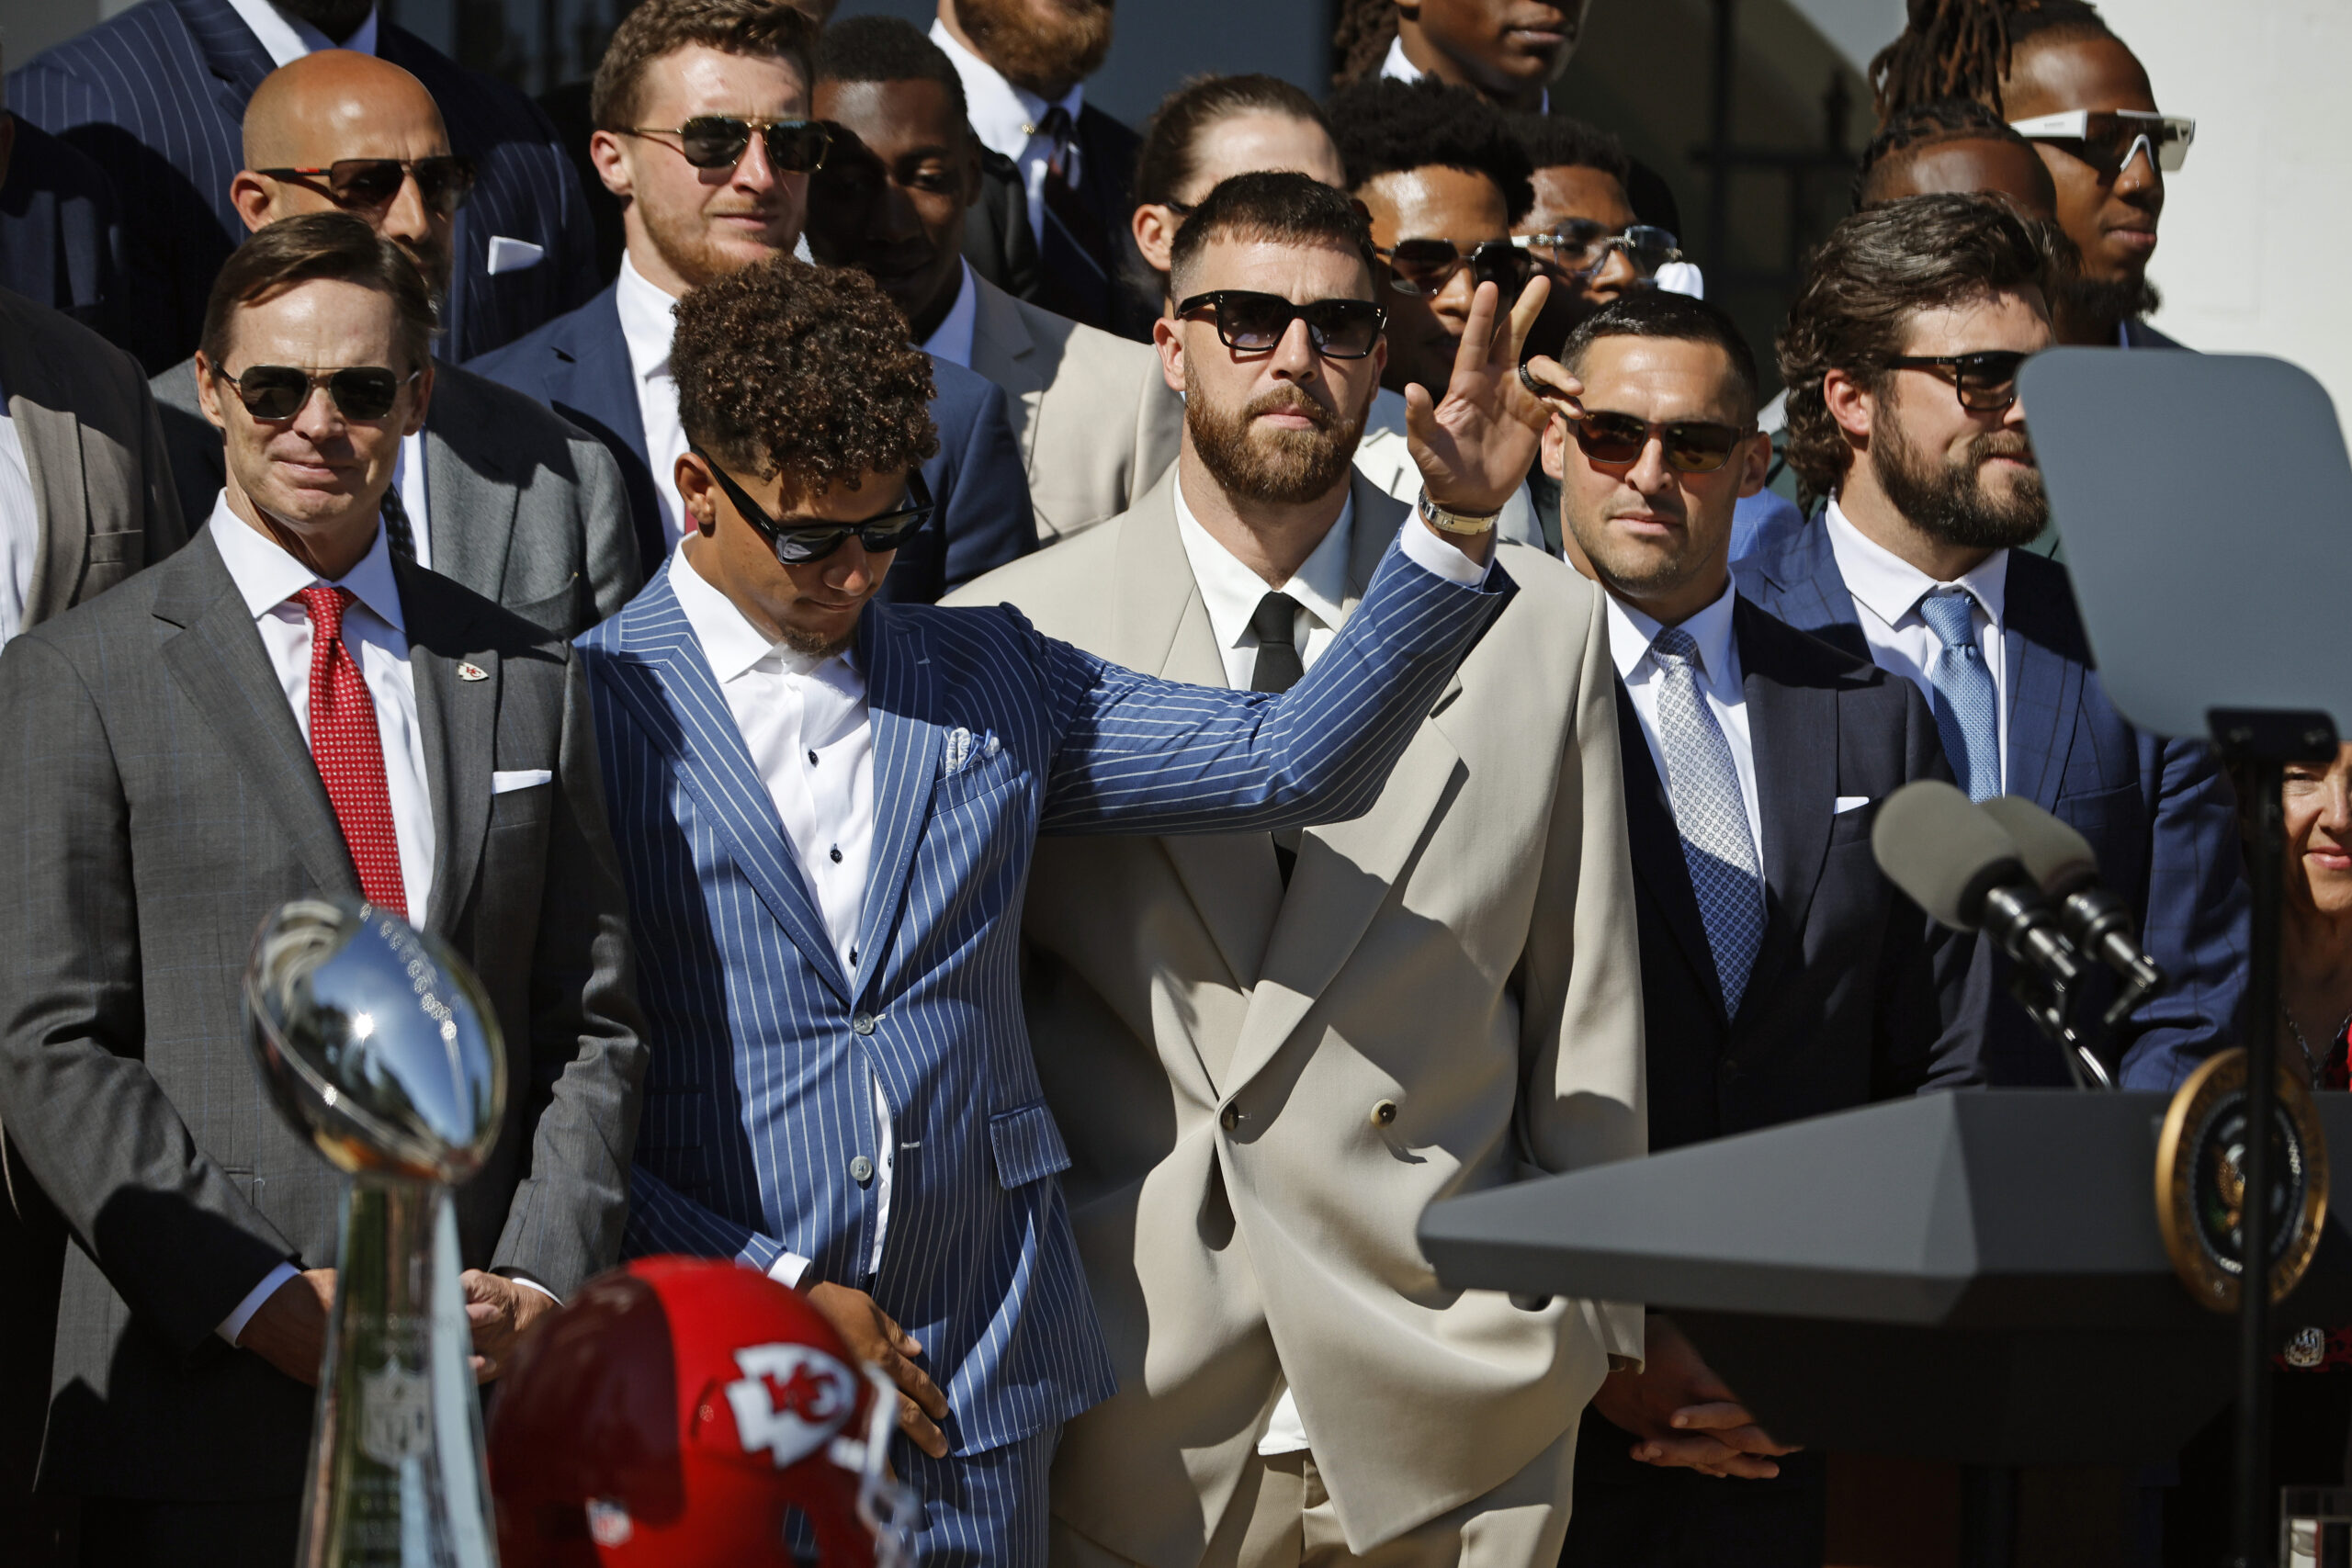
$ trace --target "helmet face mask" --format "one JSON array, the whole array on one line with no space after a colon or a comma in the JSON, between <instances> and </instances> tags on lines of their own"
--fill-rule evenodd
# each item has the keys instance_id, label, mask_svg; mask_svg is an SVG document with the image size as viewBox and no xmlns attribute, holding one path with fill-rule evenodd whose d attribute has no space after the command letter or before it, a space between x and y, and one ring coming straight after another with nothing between
<instances>
[{"instance_id":1,"label":"helmet face mask","mask_svg":"<svg viewBox=\"0 0 2352 1568\"><path fill-rule=\"evenodd\" d=\"M920 1506L912 1492L891 1476L887 1457L899 1404L896 1391L873 1369L860 1366L827 1324L795 1292L730 1262L651 1258L591 1281L519 1350L492 1415L488 1448L505 1568L787 1568L796 1562L791 1537L816 1547L822 1568L906 1568Z\"/></svg>"}]
</instances>

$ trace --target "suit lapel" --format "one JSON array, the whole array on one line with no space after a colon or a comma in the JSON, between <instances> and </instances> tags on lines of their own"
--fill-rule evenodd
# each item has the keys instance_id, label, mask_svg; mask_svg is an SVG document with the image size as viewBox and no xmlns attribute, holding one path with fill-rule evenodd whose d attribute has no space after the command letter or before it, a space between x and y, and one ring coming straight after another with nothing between
<instances>
[{"instance_id":1,"label":"suit lapel","mask_svg":"<svg viewBox=\"0 0 2352 1568\"><path fill-rule=\"evenodd\" d=\"M456 429L478 433L486 427L470 386L447 366L442 366L424 434L428 525L434 570L462 582L484 584L483 596L496 600L494 586L503 582L521 490L503 476L480 471L459 455L443 433ZM495 443L481 443L483 451L496 451Z\"/></svg>"},{"instance_id":2,"label":"suit lapel","mask_svg":"<svg viewBox=\"0 0 2352 1568\"><path fill-rule=\"evenodd\" d=\"M1034 364L1035 344L1012 298L974 274L975 305L973 370L1001 386L1015 399L1044 389L1047 382L1043 367Z\"/></svg>"},{"instance_id":3,"label":"suit lapel","mask_svg":"<svg viewBox=\"0 0 2352 1568\"><path fill-rule=\"evenodd\" d=\"M257 790L270 808L274 828L284 834L321 891L357 897L362 889L315 764L247 609L206 530L157 570L171 578L157 592L153 613L159 620L182 628L162 645L164 665L221 740L233 764Z\"/></svg>"},{"instance_id":4,"label":"suit lapel","mask_svg":"<svg viewBox=\"0 0 2352 1568\"><path fill-rule=\"evenodd\" d=\"M863 611L858 630L858 658L866 678L873 739L875 839L859 933L854 996L866 996L881 974L917 849L927 825L946 732L937 717L937 682L920 627L877 601Z\"/></svg>"},{"instance_id":5,"label":"suit lapel","mask_svg":"<svg viewBox=\"0 0 2352 1568\"><path fill-rule=\"evenodd\" d=\"M1798 946L1823 866L1834 817L1838 743L1836 692L1827 686L1786 684L1770 668L1771 648L1761 631L1762 612L1737 600L1735 614L1758 796L1768 908L1767 929L1743 992L1743 999L1768 994L1770 980Z\"/></svg>"},{"instance_id":6,"label":"suit lapel","mask_svg":"<svg viewBox=\"0 0 2352 1568\"><path fill-rule=\"evenodd\" d=\"M637 381L619 320L615 289L609 287L581 311L576 321L577 329L557 351L571 358L576 369L554 389L558 397L598 421L622 440L650 470L648 443L637 396ZM670 476L654 475L656 488L668 484Z\"/></svg>"},{"instance_id":7,"label":"suit lapel","mask_svg":"<svg viewBox=\"0 0 2352 1568\"><path fill-rule=\"evenodd\" d=\"M1620 743L1625 785L1627 821L1631 856L1635 872L1681 949L1687 964L1719 1022L1724 1019L1720 985L1681 847L1680 835L1664 784L1654 762L1636 709L1621 678L1616 683Z\"/></svg>"},{"instance_id":8,"label":"suit lapel","mask_svg":"<svg viewBox=\"0 0 2352 1568\"><path fill-rule=\"evenodd\" d=\"M2012 552L2006 587L2003 643L2008 678L2009 737L2006 785L2009 791L2028 797L2047 809L2054 805L2064 774L2067 735L2063 728L2079 707L2085 666L2059 652L2049 606L2029 572L2018 572L2019 552Z\"/></svg>"},{"instance_id":9,"label":"suit lapel","mask_svg":"<svg viewBox=\"0 0 2352 1568\"><path fill-rule=\"evenodd\" d=\"M82 581L90 533L85 468L79 421L57 389L47 367L33 356L0 345L0 387L6 389L8 413L17 432L36 503L40 540L27 596L28 621L53 618L71 605L75 588Z\"/></svg>"},{"instance_id":10,"label":"suit lapel","mask_svg":"<svg viewBox=\"0 0 2352 1568\"><path fill-rule=\"evenodd\" d=\"M848 981L809 892L801 878L772 800L758 776L738 727L665 575L624 609L617 656L606 666L609 684L729 847L731 856L760 899L818 975L846 1003L851 999Z\"/></svg>"},{"instance_id":11,"label":"suit lapel","mask_svg":"<svg viewBox=\"0 0 2352 1568\"><path fill-rule=\"evenodd\" d=\"M261 82L275 67L265 47L234 10L221 0L177 0L181 12L214 80L217 101L232 122L242 122L245 107ZM214 198L217 206L226 206L225 189Z\"/></svg>"},{"instance_id":12,"label":"suit lapel","mask_svg":"<svg viewBox=\"0 0 2352 1568\"><path fill-rule=\"evenodd\" d=\"M471 617L453 610L433 574L396 560L394 565L407 631L436 835L436 864L428 910L411 910L412 919L442 935L448 934L474 884L489 823L503 667L495 649L469 647ZM459 681L456 669L463 661L483 671L484 679Z\"/></svg>"}]
</instances>

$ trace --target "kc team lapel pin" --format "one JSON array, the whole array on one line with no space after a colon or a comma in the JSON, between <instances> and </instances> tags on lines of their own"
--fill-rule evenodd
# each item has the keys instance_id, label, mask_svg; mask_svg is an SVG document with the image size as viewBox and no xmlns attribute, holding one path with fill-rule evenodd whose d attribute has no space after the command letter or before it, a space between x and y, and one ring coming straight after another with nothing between
<instances>
[{"instance_id":1,"label":"kc team lapel pin","mask_svg":"<svg viewBox=\"0 0 2352 1568\"><path fill-rule=\"evenodd\" d=\"M469 661L459 662L457 668L457 674L461 681L469 682L480 682L488 679L488 673L486 670Z\"/></svg>"}]
</instances>

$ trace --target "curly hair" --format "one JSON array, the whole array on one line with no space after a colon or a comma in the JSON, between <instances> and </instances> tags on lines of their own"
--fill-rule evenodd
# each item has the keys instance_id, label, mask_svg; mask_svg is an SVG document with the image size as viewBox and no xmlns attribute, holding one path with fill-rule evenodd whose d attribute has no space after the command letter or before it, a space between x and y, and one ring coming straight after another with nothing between
<instances>
[{"instance_id":1,"label":"curly hair","mask_svg":"<svg viewBox=\"0 0 2352 1568\"><path fill-rule=\"evenodd\" d=\"M1612 176L1623 189L1631 180L1631 164L1616 135L1568 116L1521 112L1509 115L1506 120L1528 153L1533 169L1588 167Z\"/></svg>"},{"instance_id":2,"label":"curly hair","mask_svg":"<svg viewBox=\"0 0 2352 1568\"><path fill-rule=\"evenodd\" d=\"M818 28L808 14L786 0L646 0L628 12L616 29L591 81L591 111L594 126L613 132L637 128L647 73L662 58L697 44L729 54L786 59L799 69L804 85L811 80L811 57Z\"/></svg>"},{"instance_id":3,"label":"curly hair","mask_svg":"<svg viewBox=\"0 0 2352 1568\"><path fill-rule=\"evenodd\" d=\"M937 452L939 443L930 407L935 385L929 357L908 342L905 321L882 289L861 269L813 265L779 254L692 290L679 301L671 358L682 426L690 440L739 471L764 478L785 472L787 491L804 493L882 474L910 471Z\"/></svg>"},{"instance_id":4,"label":"curly hair","mask_svg":"<svg viewBox=\"0 0 2352 1568\"><path fill-rule=\"evenodd\" d=\"M1397 13L1394 0L1338 0L1331 54L1337 64L1331 82L1334 88L1348 86L1377 73L1397 34Z\"/></svg>"},{"instance_id":5,"label":"curly hair","mask_svg":"<svg viewBox=\"0 0 2352 1568\"><path fill-rule=\"evenodd\" d=\"M1436 165L1489 177L1503 194L1509 222L1517 223L1532 206L1532 162L1503 114L1473 91L1427 78L1412 83L1385 78L1348 86L1334 94L1325 108L1352 191L1383 175Z\"/></svg>"},{"instance_id":6,"label":"curly hair","mask_svg":"<svg viewBox=\"0 0 2352 1568\"><path fill-rule=\"evenodd\" d=\"M2036 35L2049 33L2053 39L2115 36L2088 0L1908 0L1905 30L1872 59L1867 73L1872 85L1874 109L1882 123L1917 104L1954 97L1973 99L1999 114L2004 108L2000 81L2008 74L2015 48Z\"/></svg>"},{"instance_id":7,"label":"curly hair","mask_svg":"<svg viewBox=\"0 0 2352 1568\"><path fill-rule=\"evenodd\" d=\"M1875 391L1883 390L1891 359L1903 354L1911 320L1920 312L2034 288L2049 298L2053 269L2051 226L2021 216L2003 198L1975 195L1929 194L1896 200L1858 211L1834 228L1815 255L1777 344L1778 362L1786 389L1786 457L1800 480L1804 508L1836 491L1852 459L1846 437L1826 407L1823 387L1827 371L1839 368Z\"/></svg>"}]
</instances>

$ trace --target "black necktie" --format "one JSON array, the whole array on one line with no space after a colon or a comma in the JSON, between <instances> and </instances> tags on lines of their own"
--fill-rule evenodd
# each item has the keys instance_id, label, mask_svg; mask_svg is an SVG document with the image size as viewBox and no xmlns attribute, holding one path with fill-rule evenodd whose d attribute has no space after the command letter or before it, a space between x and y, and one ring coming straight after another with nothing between
<instances>
[{"instance_id":1,"label":"black necktie","mask_svg":"<svg viewBox=\"0 0 2352 1568\"><path fill-rule=\"evenodd\" d=\"M394 484L387 488L379 504L380 516L390 551L401 559L414 564L416 557L413 526L400 495L398 486Z\"/></svg>"},{"instance_id":2,"label":"black necktie","mask_svg":"<svg viewBox=\"0 0 2352 1568\"><path fill-rule=\"evenodd\" d=\"M1108 327L1114 275L1102 217L1079 194L1088 172L1080 166L1075 141L1075 123L1065 107L1052 105L1035 130L1053 143L1043 185L1044 232L1038 236L1046 277L1042 302L1052 310L1087 324Z\"/></svg>"},{"instance_id":3,"label":"black necktie","mask_svg":"<svg viewBox=\"0 0 2352 1568\"><path fill-rule=\"evenodd\" d=\"M1251 685L1255 692L1286 693L1304 675L1303 664L1295 639L1295 618L1300 606L1287 594L1269 592L1262 597L1251 616L1250 626L1259 642ZM1273 834L1274 852L1283 886L1288 887L1295 863L1300 835L1297 829L1285 829Z\"/></svg>"}]
</instances>

